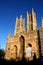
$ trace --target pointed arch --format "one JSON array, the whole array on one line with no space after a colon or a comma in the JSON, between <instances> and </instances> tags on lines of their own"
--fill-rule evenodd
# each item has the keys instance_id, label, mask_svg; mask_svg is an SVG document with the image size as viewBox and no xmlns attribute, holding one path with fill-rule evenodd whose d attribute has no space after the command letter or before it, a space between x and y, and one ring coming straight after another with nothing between
<instances>
[{"instance_id":1,"label":"pointed arch","mask_svg":"<svg viewBox=\"0 0 43 65\"><path fill-rule=\"evenodd\" d=\"M24 36L21 35L20 40L19 38L20 42L20 44L21 48L20 46L22 55L24 58L24 54L25 46L25 40Z\"/></svg>"}]
</instances>

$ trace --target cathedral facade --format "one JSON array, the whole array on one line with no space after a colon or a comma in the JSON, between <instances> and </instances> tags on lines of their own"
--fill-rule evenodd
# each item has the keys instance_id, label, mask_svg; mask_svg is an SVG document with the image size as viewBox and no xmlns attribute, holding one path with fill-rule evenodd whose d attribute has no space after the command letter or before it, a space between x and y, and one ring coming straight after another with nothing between
<instances>
[{"instance_id":1,"label":"cathedral facade","mask_svg":"<svg viewBox=\"0 0 43 65\"><path fill-rule=\"evenodd\" d=\"M30 13L27 12L27 15L26 15L26 28L25 28L25 24L24 23L25 23L25 20L22 18L22 14L18 20L18 17L16 18L15 31L14 31L14 36L11 36L10 33L8 33L8 38L7 38L7 42L6 42L6 52L5 52L5 59L11 60L12 58L13 60L22 60L23 57L25 57L25 59L27 59L27 60L33 60L34 56L36 56L36 58L39 58L40 57L40 47L39 47L39 35L38 35L38 30L40 30L37 28L37 23L36 23L36 15L33 9L32 9L32 12ZM43 23L42 23L42 27L43 27ZM29 51L29 50L31 50ZM43 21L42 21L43 22ZM31 52L30 52L31 51Z\"/></svg>"}]
</instances>

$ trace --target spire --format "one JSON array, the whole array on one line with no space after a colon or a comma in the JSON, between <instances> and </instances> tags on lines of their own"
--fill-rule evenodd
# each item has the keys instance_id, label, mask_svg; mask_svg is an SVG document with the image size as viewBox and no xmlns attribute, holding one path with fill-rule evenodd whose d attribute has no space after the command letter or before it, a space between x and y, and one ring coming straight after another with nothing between
<instances>
[{"instance_id":1,"label":"spire","mask_svg":"<svg viewBox=\"0 0 43 65\"><path fill-rule=\"evenodd\" d=\"M18 21L18 17L16 17L16 21L15 26L14 34L15 36L16 32Z\"/></svg>"},{"instance_id":2,"label":"spire","mask_svg":"<svg viewBox=\"0 0 43 65\"><path fill-rule=\"evenodd\" d=\"M33 28L31 29L36 30L37 26L36 19L36 15L33 8L32 9L32 24Z\"/></svg>"},{"instance_id":3,"label":"spire","mask_svg":"<svg viewBox=\"0 0 43 65\"><path fill-rule=\"evenodd\" d=\"M25 28L25 18L23 19L24 21L24 30Z\"/></svg>"},{"instance_id":4,"label":"spire","mask_svg":"<svg viewBox=\"0 0 43 65\"><path fill-rule=\"evenodd\" d=\"M28 10L27 13L28 15Z\"/></svg>"},{"instance_id":5,"label":"spire","mask_svg":"<svg viewBox=\"0 0 43 65\"><path fill-rule=\"evenodd\" d=\"M20 22L22 19L22 15L20 15Z\"/></svg>"},{"instance_id":6,"label":"spire","mask_svg":"<svg viewBox=\"0 0 43 65\"><path fill-rule=\"evenodd\" d=\"M34 9L32 7L32 12L34 12Z\"/></svg>"},{"instance_id":7,"label":"spire","mask_svg":"<svg viewBox=\"0 0 43 65\"><path fill-rule=\"evenodd\" d=\"M8 32L8 39L10 36L10 32Z\"/></svg>"},{"instance_id":8,"label":"spire","mask_svg":"<svg viewBox=\"0 0 43 65\"><path fill-rule=\"evenodd\" d=\"M36 15L33 8L32 9L32 15L36 16Z\"/></svg>"},{"instance_id":9,"label":"spire","mask_svg":"<svg viewBox=\"0 0 43 65\"><path fill-rule=\"evenodd\" d=\"M34 9L32 7L32 15L35 15Z\"/></svg>"},{"instance_id":10,"label":"spire","mask_svg":"<svg viewBox=\"0 0 43 65\"><path fill-rule=\"evenodd\" d=\"M18 17L16 17L16 22L18 19Z\"/></svg>"},{"instance_id":11,"label":"spire","mask_svg":"<svg viewBox=\"0 0 43 65\"><path fill-rule=\"evenodd\" d=\"M22 18L22 15L20 15L20 18Z\"/></svg>"}]
</instances>

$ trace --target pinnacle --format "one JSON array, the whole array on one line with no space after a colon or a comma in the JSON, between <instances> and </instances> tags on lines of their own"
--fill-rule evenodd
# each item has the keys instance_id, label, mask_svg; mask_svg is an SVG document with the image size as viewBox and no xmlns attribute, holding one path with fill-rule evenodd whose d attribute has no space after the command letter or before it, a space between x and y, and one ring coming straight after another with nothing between
<instances>
[{"instance_id":1,"label":"pinnacle","mask_svg":"<svg viewBox=\"0 0 43 65\"><path fill-rule=\"evenodd\" d=\"M20 15L20 18L22 18L22 15Z\"/></svg>"},{"instance_id":2,"label":"pinnacle","mask_svg":"<svg viewBox=\"0 0 43 65\"><path fill-rule=\"evenodd\" d=\"M28 15L28 10L27 13Z\"/></svg>"},{"instance_id":3,"label":"pinnacle","mask_svg":"<svg viewBox=\"0 0 43 65\"><path fill-rule=\"evenodd\" d=\"M32 10L33 11L34 11L33 7Z\"/></svg>"},{"instance_id":4,"label":"pinnacle","mask_svg":"<svg viewBox=\"0 0 43 65\"><path fill-rule=\"evenodd\" d=\"M19 17L16 17L16 21L18 18Z\"/></svg>"}]
</instances>

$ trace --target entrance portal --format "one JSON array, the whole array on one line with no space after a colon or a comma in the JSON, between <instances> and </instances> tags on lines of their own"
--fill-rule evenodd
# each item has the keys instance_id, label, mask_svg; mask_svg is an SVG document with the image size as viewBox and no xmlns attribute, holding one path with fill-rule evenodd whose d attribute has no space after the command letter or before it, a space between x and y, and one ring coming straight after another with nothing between
<instances>
[{"instance_id":1,"label":"entrance portal","mask_svg":"<svg viewBox=\"0 0 43 65\"><path fill-rule=\"evenodd\" d=\"M20 39L21 51L23 59L24 58L24 54L25 46L25 40L23 36L21 36Z\"/></svg>"}]
</instances>

